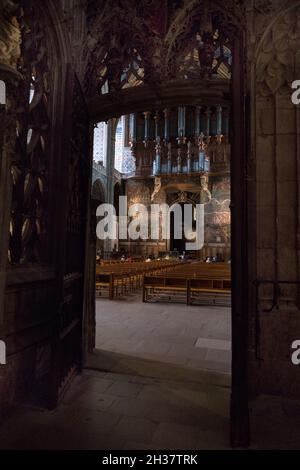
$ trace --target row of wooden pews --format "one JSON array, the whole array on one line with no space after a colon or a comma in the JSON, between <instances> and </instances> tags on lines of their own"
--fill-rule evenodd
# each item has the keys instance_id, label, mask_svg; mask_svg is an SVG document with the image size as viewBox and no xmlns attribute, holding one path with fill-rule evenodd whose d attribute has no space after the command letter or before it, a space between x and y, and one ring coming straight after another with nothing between
<instances>
[{"instance_id":1,"label":"row of wooden pews","mask_svg":"<svg viewBox=\"0 0 300 470\"><path fill-rule=\"evenodd\" d=\"M152 276L162 274L166 274L169 270L173 270L183 262L176 260L166 260L156 261L157 260L149 262L142 261L130 262L106 263L96 267L96 297L107 297L111 300L116 298L125 296L136 291L142 287L144 276Z\"/></svg>"},{"instance_id":2,"label":"row of wooden pews","mask_svg":"<svg viewBox=\"0 0 300 470\"><path fill-rule=\"evenodd\" d=\"M231 267L229 264L221 263L205 264L207 263L187 263L176 266L166 273L159 273L155 275L145 275L143 286L143 302L164 301L183 301L190 305L200 304L201 305L208 305L231 306Z\"/></svg>"}]
</instances>

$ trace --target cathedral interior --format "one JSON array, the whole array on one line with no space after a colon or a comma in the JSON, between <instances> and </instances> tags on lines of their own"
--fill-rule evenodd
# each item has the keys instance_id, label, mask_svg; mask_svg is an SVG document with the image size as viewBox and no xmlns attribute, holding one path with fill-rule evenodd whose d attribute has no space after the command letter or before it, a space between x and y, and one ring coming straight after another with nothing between
<instances>
[{"instance_id":1,"label":"cathedral interior","mask_svg":"<svg viewBox=\"0 0 300 470\"><path fill-rule=\"evenodd\" d=\"M69 449L73 450L222 449L300 449L300 340L300 106L292 103L292 83L300 77L300 1L294 0L213 0L0 0L0 383L0 450ZM165 231L161 212L156 237L121 237L124 209L127 221L141 229L144 214L147 234L152 206L172 208ZM101 204L114 206L116 230L111 237L98 237ZM194 242L201 213L203 217L203 243L187 250L188 242ZM185 207L191 207L190 233L184 230Z\"/></svg>"}]
</instances>

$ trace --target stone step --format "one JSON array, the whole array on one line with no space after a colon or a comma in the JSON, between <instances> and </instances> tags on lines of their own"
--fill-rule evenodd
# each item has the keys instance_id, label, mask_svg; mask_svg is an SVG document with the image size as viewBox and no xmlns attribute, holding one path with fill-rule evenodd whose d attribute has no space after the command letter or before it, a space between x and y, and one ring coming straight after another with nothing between
<instances>
[{"instance_id":1,"label":"stone step","mask_svg":"<svg viewBox=\"0 0 300 470\"><path fill-rule=\"evenodd\" d=\"M206 370L196 369L186 366L181 366L160 361L156 361L109 351L97 350L92 354L87 357L85 365L86 369L93 369L105 372L110 372L119 374L130 375L176 381L191 382L214 386L230 388L231 384L231 375L224 373Z\"/></svg>"}]
</instances>

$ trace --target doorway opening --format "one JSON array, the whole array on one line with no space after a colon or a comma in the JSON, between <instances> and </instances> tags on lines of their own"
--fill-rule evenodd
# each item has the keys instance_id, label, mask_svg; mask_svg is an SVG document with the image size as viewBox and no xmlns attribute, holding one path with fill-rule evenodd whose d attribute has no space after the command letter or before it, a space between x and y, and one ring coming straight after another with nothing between
<instances>
[{"instance_id":1,"label":"doorway opening","mask_svg":"<svg viewBox=\"0 0 300 470\"><path fill-rule=\"evenodd\" d=\"M181 226L179 229L181 237L176 237L176 220L174 212L171 212L170 217L170 248L171 252L180 254L182 255L185 252L187 240L185 236L184 229L184 204L180 204L179 206L181 210ZM180 223L180 221L177 222Z\"/></svg>"},{"instance_id":2,"label":"doorway opening","mask_svg":"<svg viewBox=\"0 0 300 470\"><path fill-rule=\"evenodd\" d=\"M211 71L196 73L203 66L202 60L206 53L201 54L192 47L193 53L186 56L187 62L183 61L182 74L168 83L151 85L143 82L143 78L137 83L131 82L130 69L122 77L122 88L114 94L114 83L108 94L92 100L90 109L95 121L111 121L112 136L117 116L126 116L129 123L137 122L134 116L140 113L140 123L135 128L137 133L142 133L143 151L139 152L132 134L130 149L134 168L133 174L125 176L126 183L123 189L125 195L129 184L132 197L139 195L141 199L157 197L163 185L166 197L174 198L174 190L182 198L195 196L195 185L199 185L199 178L195 184L193 177L197 170L200 177L200 203L208 205L211 197L211 205L205 226L205 236L210 237L210 243L204 246L201 253L193 253L192 264L213 265L221 264L231 271L228 279L220 273L221 279L204 278L198 283L191 282L195 292L206 293L210 289L212 294L221 289L224 294L232 289L232 316L229 309L229 323L233 328L232 334L233 370L231 396L232 442L241 444L248 441L248 412L247 377L244 372L247 362L246 338L247 334L247 288L246 277L247 267L242 257L246 235L246 184L243 172L246 159L245 146L244 111L243 36L237 33L229 39L219 33L223 29L220 23L215 35L206 34L203 44L216 46L214 62L209 64ZM141 254L153 261L160 259L164 255L166 261L173 261L172 245L162 246L161 239L147 243L138 239L134 243L130 241L122 242L125 262L127 253L130 262ZM132 285L139 286L144 276L126 276L124 281L110 269L101 280L108 285L108 291L119 310L121 295L129 293ZM180 147L189 144L185 140L191 122L187 108L198 109L197 134L201 147L197 152L198 160L190 147L184 150ZM228 149L231 156L230 169L225 182L217 166L222 164ZM185 287L184 282L175 285L172 279L166 283L167 292L178 290L177 300L184 297ZM206 147L214 147L216 168L213 172L207 165L210 161L206 157ZM177 147L165 145L166 138L159 129L161 125L168 136L177 131ZM171 305L172 296L164 295L154 304L152 297L149 303L149 295L143 291L143 304L158 306L166 296ZM178 119L176 125L169 123L168 111L171 107L176 109ZM138 186L150 174L153 181L138 195ZM107 274L119 279L115 287L118 300L114 299L115 291L111 289ZM225 339L218 342L222 357L229 346ZM207 172L214 178L218 187L214 191L207 177ZM224 190L229 192L230 196L222 201L217 200ZM150 285L151 294L164 291ZM197 341L197 345L212 345L211 341ZM172 329L173 318L168 324L168 332ZM173 148L177 148L176 163L173 154ZM118 360L112 360L111 365L121 364ZM227 44L220 47L220 41L225 39ZM108 75L104 73L102 79L109 80ZM190 48L185 44L184 54ZM112 192L106 196L112 201ZM155 158L150 154L154 147ZM222 226L217 232L215 225ZM200 135L201 128L207 132ZM227 141L223 140L224 135L229 137ZM114 178L110 172L110 182ZM196 167L190 166L193 160ZM173 178L177 179L174 189L174 183ZM197 33L197 40L202 36ZM187 302L187 309L192 306ZM119 333L124 337L124 330ZM117 338L115 329L113 335ZM231 350L228 355L231 359ZM118 319L115 326L119 325Z\"/></svg>"},{"instance_id":3,"label":"doorway opening","mask_svg":"<svg viewBox=\"0 0 300 470\"><path fill-rule=\"evenodd\" d=\"M231 379L231 291L230 176L229 107L224 99L218 107L201 98L202 105L170 106L166 113L166 108L132 113L117 120L114 129L118 146L112 145L113 149L118 149L118 168L128 168L128 162L134 162L129 173L118 172L114 163L112 201L119 226L119 199L121 195L126 197L128 224L134 223L139 211L132 213L131 208L136 205L144 205L147 215L151 214L151 205L167 205L170 209L170 238L163 237L161 218L158 235L154 240L149 227L148 238L104 240L106 248L96 267L96 348L102 356L101 367L120 372L128 369L133 362L145 373L170 375L194 372L202 380L205 371L209 379L218 372L228 387ZM196 231L196 206L204 205L204 244L200 249L186 250L188 241L184 225L185 207L190 206L192 218L190 229ZM180 210L180 221L172 210L176 205ZM180 121L185 127L185 137L181 138ZM119 148L123 149L122 159L119 154ZM124 123L124 129L120 128L120 122Z\"/></svg>"}]
</instances>

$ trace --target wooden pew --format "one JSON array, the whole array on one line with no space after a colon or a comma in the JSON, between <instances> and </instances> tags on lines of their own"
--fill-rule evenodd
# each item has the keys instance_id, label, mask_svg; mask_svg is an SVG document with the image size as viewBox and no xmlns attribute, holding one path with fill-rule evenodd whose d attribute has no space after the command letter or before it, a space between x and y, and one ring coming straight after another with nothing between
<instances>
[{"instance_id":1,"label":"wooden pew","mask_svg":"<svg viewBox=\"0 0 300 470\"><path fill-rule=\"evenodd\" d=\"M178 261L154 261L150 263L142 262L137 262L133 263L129 262L125 262L103 266L97 266L96 271L96 293L100 296L108 292L111 300L117 297L123 296L135 291L143 286L143 279L145 274L149 275L153 274L157 275L162 272L166 272L181 262Z\"/></svg>"},{"instance_id":2,"label":"wooden pew","mask_svg":"<svg viewBox=\"0 0 300 470\"><path fill-rule=\"evenodd\" d=\"M104 274L96 274L96 296L102 296L103 293L107 292L108 294L109 299L113 300L114 296L114 274L112 273L108 273Z\"/></svg>"},{"instance_id":3,"label":"wooden pew","mask_svg":"<svg viewBox=\"0 0 300 470\"><path fill-rule=\"evenodd\" d=\"M143 291L143 302L148 302L158 294L162 293L166 296L171 300L171 296L181 294L187 294L187 284L188 280L183 277L176 277L165 275L163 276L154 276L156 277L148 276L144 276Z\"/></svg>"},{"instance_id":4,"label":"wooden pew","mask_svg":"<svg viewBox=\"0 0 300 470\"><path fill-rule=\"evenodd\" d=\"M182 298L182 294L185 294L186 304L192 305L198 302L205 303L212 303L215 305L230 305L231 295L231 269L230 265L222 264L217 264L192 263L179 266L176 266L170 271L166 273L159 273L154 276L144 276L143 289L143 301L146 302L157 299L158 300L167 299L170 301L173 297Z\"/></svg>"},{"instance_id":5,"label":"wooden pew","mask_svg":"<svg viewBox=\"0 0 300 470\"><path fill-rule=\"evenodd\" d=\"M214 305L230 306L231 302L231 280L225 279L188 279L187 298L187 304L192 305L196 303L204 304L211 303Z\"/></svg>"}]
</instances>

